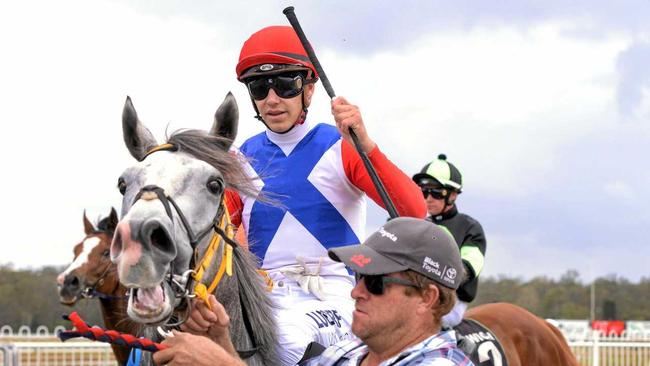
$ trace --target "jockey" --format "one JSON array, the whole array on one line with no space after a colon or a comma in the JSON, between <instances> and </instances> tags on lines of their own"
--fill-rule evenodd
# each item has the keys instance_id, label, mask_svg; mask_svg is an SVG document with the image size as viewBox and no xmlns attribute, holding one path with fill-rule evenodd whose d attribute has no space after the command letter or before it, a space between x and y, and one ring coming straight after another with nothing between
<instances>
[{"instance_id":1,"label":"jockey","mask_svg":"<svg viewBox=\"0 0 650 366\"><path fill-rule=\"evenodd\" d=\"M462 260L466 271L466 278L457 291L458 301L450 313L443 317L443 326L452 327L460 323L469 303L477 296L478 277L483 267L486 248L486 241L484 232L480 223L468 215L459 213L455 202L462 189L462 176L459 170L452 164L447 161L445 154L440 154L437 159L424 166L420 172L414 175L412 179L421 189L429 213L427 220L448 228L459 246Z\"/></svg>"},{"instance_id":2,"label":"jockey","mask_svg":"<svg viewBox=\"0 0 650 366\"><path fill-rule=\"evenodd\" d=\"M336 125L310 122L307 116L318 75L293 29L287 26L270 26L255 33L243 44L236 69L237 79L246 85L258 120L265 125L266 131L246 140L239 150L248 158L250 173L258 178L260 192L274 203L228 192L228 205L235 225L243 224L251 250L261 260L261 268L273 283L270 295L278 306L276 313L280 335L280 352L283 365L294 365L300 360L308 344L314 341L326 347L351 336L350 327L354 303L349 294L356 283L343 264L328 258L327 250L341 246L357 244L365 239L366 209L364 194L383 207L382 202L351 140L348 129L353 128L400 215L425 218L426 209L417 186L382 153L366 131L359 108L340 96L330 103Z\"/></svg>"}]
</instances>

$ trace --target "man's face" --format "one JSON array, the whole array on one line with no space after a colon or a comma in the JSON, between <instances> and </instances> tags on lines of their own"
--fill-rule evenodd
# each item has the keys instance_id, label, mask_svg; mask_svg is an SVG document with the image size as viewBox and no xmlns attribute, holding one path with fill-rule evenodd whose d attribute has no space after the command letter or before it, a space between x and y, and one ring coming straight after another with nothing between
<instances>
[{"instance_id":1,"label":"man's face","mask_svg":"<svg viewBox=\"0 0 650 366\"><path fill-rule=\"evenodd\" d=\"M428 194L428 190L440 191L446 189L440 185L432 183L425 183L423 184L417 184L421 189L423 193L428 213L433 216L441 214L444 210L446 206L445 198L434 198L434 194ZM451 192L447 190L447 194L451 194Z\"/></svg>"},{"instance_id":2,"label":"man's face","mask_svg":"<svg viewBox=\"0 0 650 366\"><path fill-rule=\"evenodd\" d=\"M384 285L384 291L382 295L376 295L369 292L363 280L356 284L351 293L352 298L355 300L355 309L353 313L352 332L367 344L371 343L376 340L391 334L395 330L403 327L413 321L415 309L419 301L419 296L406 296L404 285L394 284L388 284ZM394 273L387 276L404 278L402 274L398 273Z\"/></svg>"},{"instance_id":3,"label":"man's face","mask_svg":"<svg viewBox=\"0 0 650 366\"><path fill-rule=\"evenodd\" d=\"M280 96L273 88L269 88L266 97L260 100L253 99L261 116L266 124L273 132L282 133L287 131L292 128L301 115L303 104L303 93L304 95L305 108L309 106L314 89L314 83L302 85L303 91L295 96L284 98ZM267 77L267 79L278 76L283 77L289 77L282 74Z\"/></svg>"}]
</instances>

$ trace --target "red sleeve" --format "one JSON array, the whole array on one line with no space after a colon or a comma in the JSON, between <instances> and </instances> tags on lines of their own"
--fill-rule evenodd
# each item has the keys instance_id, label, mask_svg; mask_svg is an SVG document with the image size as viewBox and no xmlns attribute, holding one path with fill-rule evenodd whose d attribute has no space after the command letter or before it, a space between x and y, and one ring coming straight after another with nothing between
<instances>
[{"instance_id":1,"label":"red sleeve","mask_svg":"<svg viewBox=\"0 0 650 366\"><path fill-rule=\"evenodd\" d=\"M419 218L425 218L427 213L426 205L419 187L405 174L386 157L377 146L368 154L369 158L400 216L407 216ZM344 139L341 146L344 170L346 175L352 184L363 191L376 203L385 209L385 206L380 197L366 169L360 156L353 146Z\"/></svg>"},{"instance_id":2,"label":"red sleeve","mask_svg":"<svg viewBox=\"0 0 650 366\"><path fill-rule=\"evenodd\" d=\"M240 226L242 217L241 216L243 208L243 203L239 194L235 191L230 189L226 189L224 195L225 193L225 198L226 206L230 215L231 223L238 227Z\"/></svg>"}]
</instances>

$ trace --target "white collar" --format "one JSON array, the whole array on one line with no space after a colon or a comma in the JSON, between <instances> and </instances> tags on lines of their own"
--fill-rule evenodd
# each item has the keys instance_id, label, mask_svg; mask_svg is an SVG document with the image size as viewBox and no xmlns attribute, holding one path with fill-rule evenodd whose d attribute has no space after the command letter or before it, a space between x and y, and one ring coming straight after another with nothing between
<instances>
[{"instance_id":1,"label":"white collar","mask_svg":"<svg viewBox=\"0 0 650 366\"><path fill-rule=\"evenodd\" d=\"M291 130L285 133L276 133L267 128L265 132L268 139L282 149L284 153L288 156L296 145L303 139L306 134L310 131L311 127L309 123L306 120L303 124L299 124L294 126Z\"/></svg>"}]
</instances>

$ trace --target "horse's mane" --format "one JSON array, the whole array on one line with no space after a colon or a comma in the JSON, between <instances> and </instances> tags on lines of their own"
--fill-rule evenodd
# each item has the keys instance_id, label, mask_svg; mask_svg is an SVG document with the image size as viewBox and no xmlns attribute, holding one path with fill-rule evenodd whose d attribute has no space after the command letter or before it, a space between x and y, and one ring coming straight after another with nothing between
<instances>
[{"instance_id":1,"label":"horse's mane","mask_svg":"<svg viewBox=\"0 0 650 366\"><path fill-rule=\"evenodd\" d=\"M255 187L254 182L257 178L251 177L245 172L244 168L246 161L243 155L226 151L224 147L232 145L232 140L223 137L211 135L204 130L185 129L174 132L169 138L167 142L176 146L179 151L185 152L200 160L204 161L218 170L223 174L227 187L247 196L259 196L259 190Z\"/></svg>"}]
</instances>

